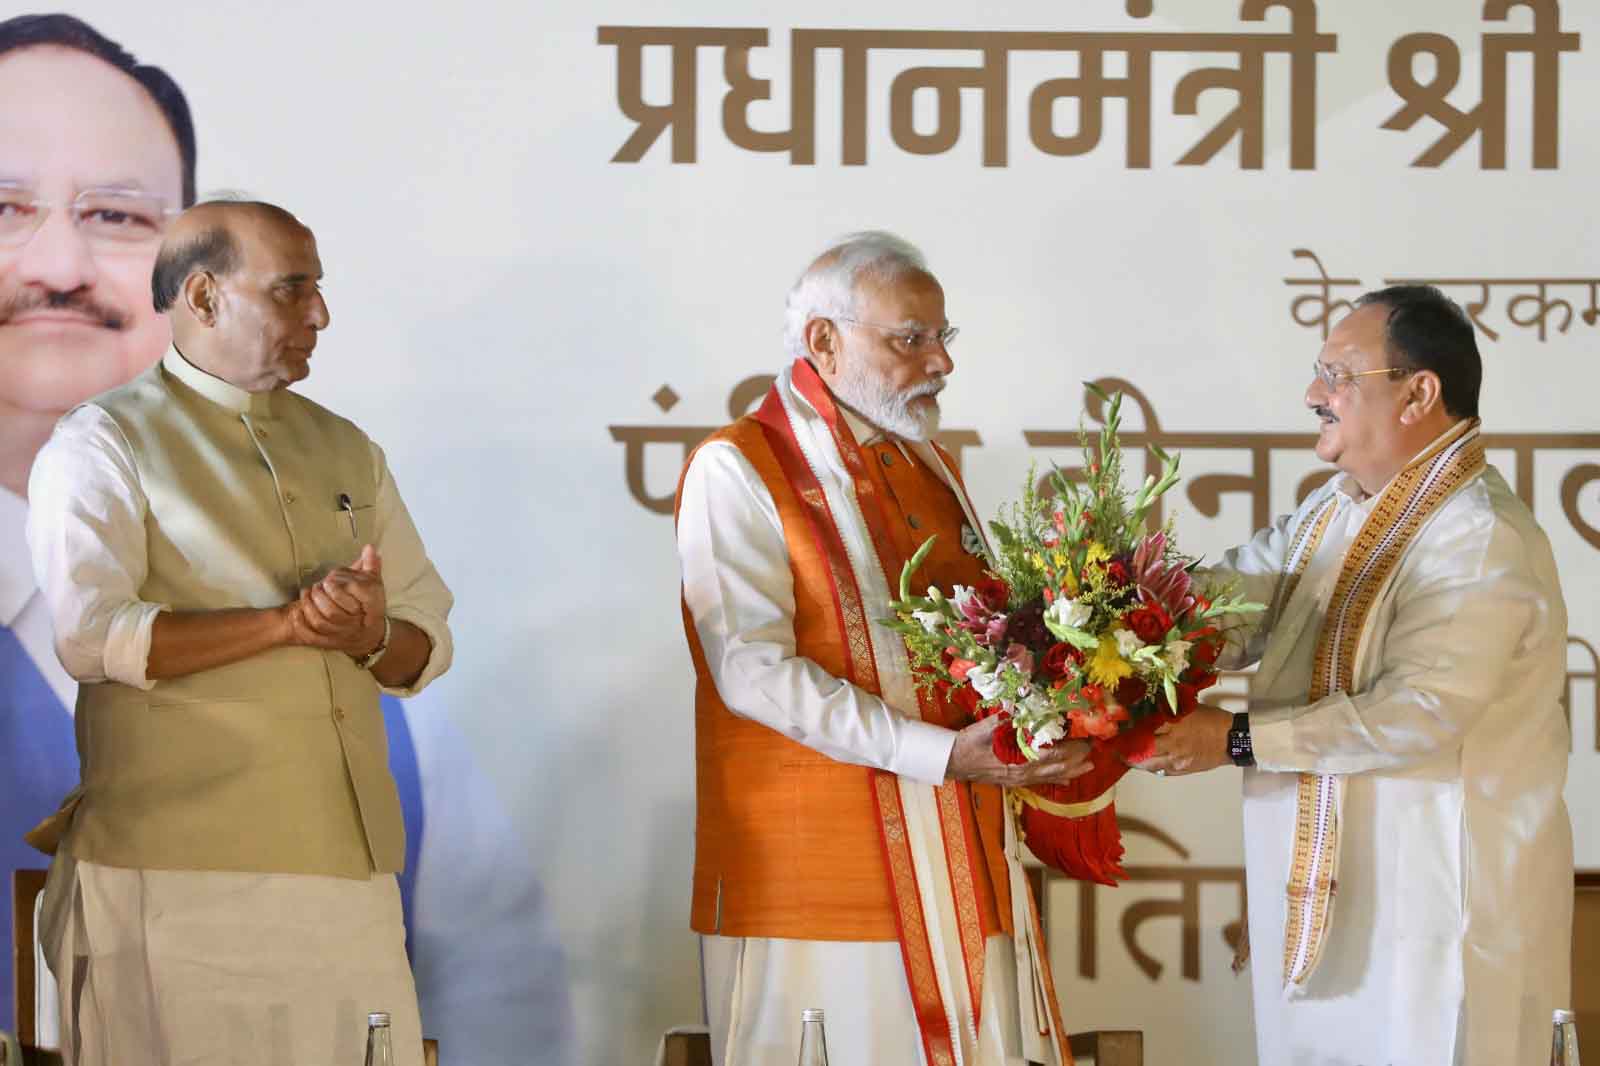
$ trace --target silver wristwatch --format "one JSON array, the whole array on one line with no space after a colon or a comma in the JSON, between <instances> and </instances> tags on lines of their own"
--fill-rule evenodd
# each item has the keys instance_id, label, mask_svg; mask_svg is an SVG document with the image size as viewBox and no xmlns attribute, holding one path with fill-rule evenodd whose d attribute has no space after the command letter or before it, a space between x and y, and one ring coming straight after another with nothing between
<instances>
[{"instance_id":1,"label":"silver wristwatch","mask_svg":"<svg viewBox=\"0 0 1600 1066\"><path fill-rule=\"evenodd\" d=\"M385 614L384 621L384 631L380 642L376 649L363 658L356 661L362 669L370 671L376 666L386 653L389 647L392 631L391 619Z\"/></svg>"}]
</instances>

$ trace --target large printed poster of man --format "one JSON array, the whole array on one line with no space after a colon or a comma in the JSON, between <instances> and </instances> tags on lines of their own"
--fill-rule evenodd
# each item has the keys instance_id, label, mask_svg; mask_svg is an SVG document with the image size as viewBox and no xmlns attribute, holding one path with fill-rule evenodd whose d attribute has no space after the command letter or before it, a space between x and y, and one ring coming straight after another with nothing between
<instances>
[{"instance_id":1,"label":"large printed poster of man","mask_svg":"<svg viewBox=\"0 0 1600 1066\"><path fill-rule=\"evenodd\" d=\"M78 779L70 712L76 687L56 660L45 608L35 587L23 538L28 470L59 416L78 403L128 380L157 360L170 343L170 329L150 300L150 270L168 220L195 198L196 141L189 107L181 88L160 68L143 64L87 24L65 15L21 16L0 22L0 547L0 756L7 770L0 777L0 937L8 946L0 965L0 1028L12 1029L11 872L44 866L46 858L25 845L21 835L50 812Z\"/></svg>"}]
</instances>

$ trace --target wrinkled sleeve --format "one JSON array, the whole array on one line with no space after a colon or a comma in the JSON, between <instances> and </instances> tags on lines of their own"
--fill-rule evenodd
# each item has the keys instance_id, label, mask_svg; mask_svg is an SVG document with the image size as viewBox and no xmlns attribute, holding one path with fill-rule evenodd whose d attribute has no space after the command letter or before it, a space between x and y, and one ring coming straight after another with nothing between
<instances>
[{"instance_id":1,"label":"wrinkled sleeve","mask_svg":"<svg viewBox=\"0 0 1600 1066\"><path fill-rule=\"evenodd\" d=\"M35 578L50 611L57 654L66 672L81 684L114 681L148 690L153 686L146 673L154 620L168 605L143 601L138 593L149 574L145 522L147 503L127 441L112 419L99 408L85 405L65 415L36 459L29 480L28 542Z\"/></svg>"},{"instance_id":2,"label":"wrinkled sleeve","mask_svg":"<svg viewBox=\"0 0 1600 1066\"><path fill-rule=\"evenodd\" d=\"M796 654L794 584L781 522L770 494L747 459L731 443L715 442L700 448L685 474L677 524L677 541L685 601L721 700L735 713L761 723L837 761L885 769L920 782L936 784L943 782L955 736L954 731L900 714L876 696L831 674L811 659Z\"/></svg>"},{"instance_id":3,"label":"wrinkled sleeve","mask_svg":"<svg viewBox=\"0 0 1600 1066\"><path fill-rule=\"evenodd\" d=\"M423 671L409 687L383 689L394 696L405 697L416 694L447 670L453 660L453 639L447 620L454 598L427 555L417 529L399 493L380 446L370 443L374 468L378 479L375 497L375 546L381 556L388 615L393 619L407 621L428 635L433 647Z\"/></svg>"},{"instance_id":4,"label":"wrinkled sleeve","mask_svg":"<svg viewBox=\"0 0 1600 1066\"><path fill-rule=\"evenodd\" d=\"M1252 742L1258 766L1267 770L1344 774L1402 768L1424 762L1456 747L1492 701L1512 658L1548 642L1562 615L1560 606L1530 568L1520 535L1505 522L1479 526L1433 544L1396 578L1395 615L1381 650L1381 666L1371 687L1354 694L1334 693L1309 706L1251 715Z\"/></svg>"},{"instance_id":5,"label":"wrinkled sleeve","mask_svg":"<svg viewBox=\"0 0 1600 1066\"><path fill-rule=\"evenodd\" d=\"M1213 589L1231 585L1237 598L1270 606L1282 573L1290 537L1298 513L1281 516L1272 524L1257 532L1251 540L1226 552L1217 565L1200 571ZM1268 635L1264 627L1268 612L1261 612L1228 616L1224 623L1228 643L1217 664L1224 669L1238 670L1254 664L1262 657Z\"/></svg>"}]
</instances>

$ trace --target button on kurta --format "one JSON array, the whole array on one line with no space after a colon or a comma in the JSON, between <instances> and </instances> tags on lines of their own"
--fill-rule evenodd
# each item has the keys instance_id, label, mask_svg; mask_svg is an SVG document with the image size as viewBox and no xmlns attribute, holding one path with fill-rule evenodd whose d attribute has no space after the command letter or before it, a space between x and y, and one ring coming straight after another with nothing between
<instances>
[{"instance_id":1,"label":"button on kurta","mask_svg":"<svg viewBox=\"0 0 1600 1066\"><path fill-rule=\"evenodd\" d=\"M885 451L880 453L882 462L884 466L888 467L894 465L894 454L890 451Z\"/></svg>"},{"instance_id":2,"label":"button on kurta","mask_svg":"<svg viewBox=\"0 0 1600 1066\"><path fill-rule=\"evenodd\" d=\"M336 721L343 721L346 716L345 710L341 707L334 707L333 715Z\"/></svg>"},{"instance_id":3,"label":"button on kurta","mask_svg":"<svg viewBox=\"0 0 1600 1066\"><path fill-rule=\"evenodd\" d=\"M293 504L296 500L296 495L292 492L285 492L283 497L285 504Z\"/></svg>"},{"instance_id":4,"label":"button on kurta","mask_svg":"<svg viewBox=\"0 0 1600 1066\"><path fill-rule=\"evenodd\" d=\"M907 516L907 520L909 525L912 529L916 530L921 528L921 521L915 514Z\"/></svg>"}]
</instances>

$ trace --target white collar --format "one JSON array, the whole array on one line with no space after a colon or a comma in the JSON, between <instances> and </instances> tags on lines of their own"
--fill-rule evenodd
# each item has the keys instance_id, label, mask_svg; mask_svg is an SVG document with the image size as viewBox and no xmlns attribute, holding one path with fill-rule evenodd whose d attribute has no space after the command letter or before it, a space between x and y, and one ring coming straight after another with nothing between
<instances>
[{"instance_id":1,"label":"white collar","mask_svg":"<svg viewBox=\"0 0 1600 1066\"><path fill-rule=\"evenodd\" d=\"M30 564L31 557L26 540L27 501L0 486L0 626L10 627L36 592L36 587Z\"/></svg>"},{"instance_id":2,"label":"white collar","mask_svg":"<svg viewBox=\"0 0 1600 1066\"><path fill-rule=\"evenodd\" d=\"M269 417L272 413L272 392L252 393L200 369L186 359L175 347L169 348L162 361L163 370L205 398L233 412L258 417Z\"/></svg>"}]
</instances>

